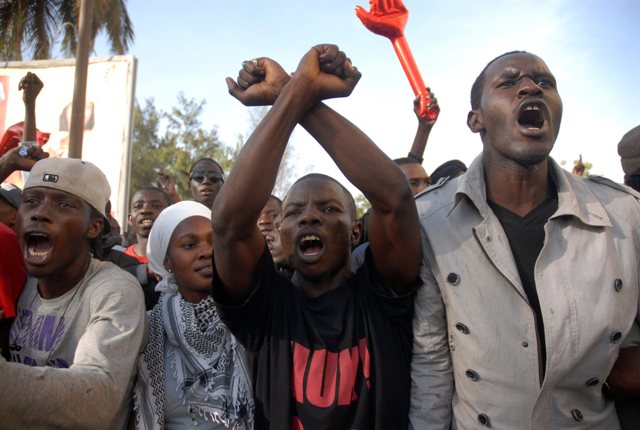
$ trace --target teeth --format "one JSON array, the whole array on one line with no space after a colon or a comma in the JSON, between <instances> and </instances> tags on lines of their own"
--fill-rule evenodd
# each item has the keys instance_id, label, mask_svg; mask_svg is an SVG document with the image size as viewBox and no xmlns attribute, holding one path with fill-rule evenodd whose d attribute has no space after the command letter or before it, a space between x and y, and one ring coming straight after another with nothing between
<instances>
[{"instance_id":1,"label":"teeth","mask_svg":"<svg viewBox=\"0 0 640 430\"><path fill-rule=\"evenodd\" d=\"M196 270L197 271L208 270L212 269L212 266L204 266L206 267L202 267Z\"/></svg>"},{"instance_id":2,"label":"teeth","mask_svg":"<svg viewBox=\"0 0 640 430\"><path fill-rule=\"evenodd\" d=\"M305 241L311 240L315 240L319 241L321 239L316 235L307 235L303 237L302 237L300 241L302 242Z\"/></svg>"},{"instance_id":3,"label":"teeth","mask_svg":"<svg viewBox=\"0 0 640 430\"><path fill-rule=\"evenodd\" d=\"M149 226L153 224L153 221L151 220L144 220L140 222L142 223L141 224L145 226Z\"/></svg>"},{"instance_id":4,"label":"teeth","mask_svg":"<svg viewBox=\"0 0 640 430\"><path fill-rule=\"evenodd\" d=\"M49 236L45 234L39 233L29 233L27 237L28 246L27 249L27 253L28 257L43 258L49 254L51 250L50 245L51 245ZM46 250L42 250L43 241L44 243L45 241L44 248ZM38 249L42 249L39 252Z\"/></svg>"}]
</instances>

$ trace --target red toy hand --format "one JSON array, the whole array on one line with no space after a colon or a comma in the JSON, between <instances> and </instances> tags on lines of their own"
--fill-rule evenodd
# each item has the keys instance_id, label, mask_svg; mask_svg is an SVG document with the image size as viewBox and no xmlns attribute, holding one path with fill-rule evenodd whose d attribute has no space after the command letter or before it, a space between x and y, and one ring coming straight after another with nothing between
<instances>
[{"instance_id":1,"label":"red toy hand","mask_svg":"<svg viewBox=\"0 0 640 430\"><path fill-rule=\"evenodd\" d=\"M408 19L408 11L401 0L370 0L371 9L368 13L361 6L356 6L356 14L365 26L374 33L390 39L415 95L419 97L419 111L421 116L431 121L436 121L439 112L430 105L430 97L404 35L404 28Z\"/></svg>"},{"instance_id":2,"label":"red toy hand","mask_svg":"<svg viewBox=\"0 0 640 430\"><path fill-rule=\"evenodd\" d=\"M356 14L368 30L374 33L391 39L403 36L404 27L408 19L408 11L401 0L370 0L370 11L368 12L360 6L355 6Z\"/></svg>"}]
</instances>

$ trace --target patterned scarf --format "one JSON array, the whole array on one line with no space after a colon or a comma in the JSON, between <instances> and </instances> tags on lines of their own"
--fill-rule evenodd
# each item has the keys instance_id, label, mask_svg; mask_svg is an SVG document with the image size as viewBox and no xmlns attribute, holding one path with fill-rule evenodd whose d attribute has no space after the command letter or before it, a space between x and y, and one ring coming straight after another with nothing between
<instances>
[{"instance_id":1,"label":"patterned scarf","mask_svg":"<svg viewBox=\"0 0 640 430\"><path fill-rule=\"evenodd\" d=\"M138 366L138 379L134 391L134 406L136 413L136 425L138 429L163 429L165 405L165 341L168 346L168 357L173 374L169 376L176 379L180 397L193 417L200 416L208 420L223 424L229 428L240 430L253 428L254 403L244 360L235 339L221 321L216 311L213 299L209 297L196 304L186 302L176 290L172 275L157 284L163 292L158 303L149 313L149 337Z\"/></svg>"}]
</instances>

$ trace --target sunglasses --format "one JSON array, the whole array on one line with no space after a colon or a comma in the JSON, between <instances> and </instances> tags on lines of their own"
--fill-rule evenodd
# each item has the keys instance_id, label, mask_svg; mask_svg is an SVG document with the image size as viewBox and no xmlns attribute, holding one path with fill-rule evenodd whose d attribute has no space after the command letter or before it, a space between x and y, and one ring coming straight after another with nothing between
<instances>
[{"instance_id":1,"label":"sunglasses","mask_svg":"<svg viewBox=\"0 0 640 430\"><path fill-rule=\"evenodd\" d=\"M193 172L189 178L189 180L193 180L198 183L202 183L204 181L205 177L209 179L210 182L214 183L223 182L224 179L221 173L215 172Z\"/></svg>"}]
</instances>

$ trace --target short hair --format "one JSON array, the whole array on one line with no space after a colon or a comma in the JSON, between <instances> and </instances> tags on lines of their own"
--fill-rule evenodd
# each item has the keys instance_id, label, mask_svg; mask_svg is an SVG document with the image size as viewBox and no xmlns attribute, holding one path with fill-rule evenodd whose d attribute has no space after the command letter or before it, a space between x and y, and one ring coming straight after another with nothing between
<instances>
[{"instance_id":1,"label":"short hair","mask_svg":"<svg viewBox=\"0 0 640 430\"><path fill-rule=\"evenodd\" d=\"M282 200L276 196L272 194L273 195L270 195L269 199L276 201L279 206L282 207Z\"/></svg>"},{"instance_id":2,"label":"short hair","mask_svg":"<svg viewBox=\"0 0 640 430\"><path fill-rule=\"evenodd\" d=\"M399 166L407 164L416 164L421 165L421 163L417 160L413 158L409 157L400 157L402 158L397 158L393 160L394 163Z\"/></svg>"},{"instance_id":3,"label":"short hair","mask_svg":"<svg viewBox=\"0 0 640 430\"><path fill-rule=\"evenodd\" d=\"M136 193L141 192L148 191L160 193L163 197L168 206L172 204L171 200L168 194L159 188L154 186L146 186L138 189L130 196L132 200Z\"/></svg>"},{"instance_id":4,"label":"short hair","mask_svg":"<svg viewBox=\"0 0 640 430\"><path fill-rule=\"evenodd\" d=\"M198 159L194 162L192 164L189 171L189 177L193 171L194 166L199 163L203 161L208 161L214 164L219 168L221 173L224 175L224 170L222 166L215 160L209 157L203 157Z\"/></svg>"},{"instance_id":5,"label":"short hair","mask_svg":"<svg viewBox=\"0 0 640 430\"><path fill-rule=\"evenodd\" d=\"M284 199L286 200L291 189L297 184L308 179L312 179L327 180L337 184L343 193L347 202L350 218L351 216L352 221L357 221L357 213L356 208L355 201L352 195L347 188L335 179L327 175L319 173L310 173L300 178L293 183Z\"/></svg>"},{"instance_id":6,"label":"short hair","mask_svg":"<svg viewBox=\"0 0 640 430\"><path fill-rule=\"evenodd\" d=\"M533 55L526 51L521 51L515 50L513 51L506 52L496 57L489 62L483 69L477 77L472 86L470 96L471 108L475 109L479 108L481 100L483 93L483 88L485 81L485 73L488 68L495 62L500 59L506 56L516 54L528 54Z\"/></svg>"}]
</instances>

